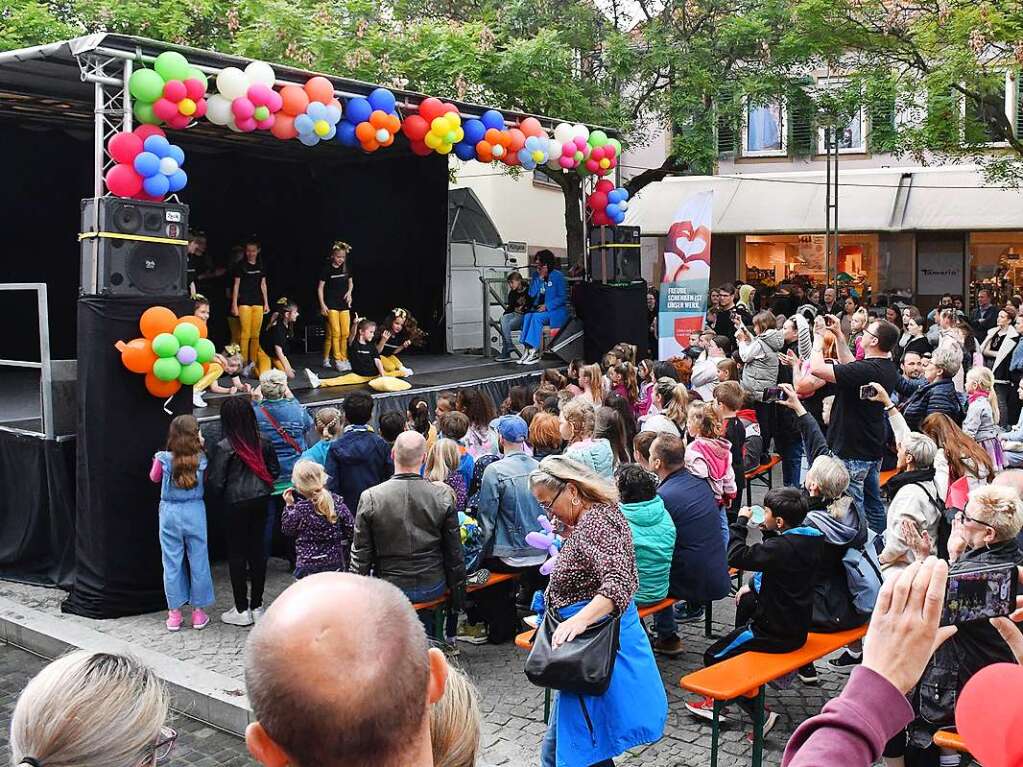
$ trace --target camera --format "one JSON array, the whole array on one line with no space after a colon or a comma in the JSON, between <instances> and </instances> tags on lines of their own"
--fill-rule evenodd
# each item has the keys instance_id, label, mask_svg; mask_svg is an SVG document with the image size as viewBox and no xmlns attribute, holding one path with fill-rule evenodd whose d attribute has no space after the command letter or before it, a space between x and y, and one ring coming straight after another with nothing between
<instances>
[{"instance_id":1,"label":"camera","mask_svg":"<svg viewBox=\"0 0 1023 767\"><path fill-rule=\"evenodd\" d=\"M1008 615L1014 611L1018 588L1018 574L1015 564L1009 564L970 569L948 575L946 594L941 625L953 625Z\"/></svg>"}]
</instances>

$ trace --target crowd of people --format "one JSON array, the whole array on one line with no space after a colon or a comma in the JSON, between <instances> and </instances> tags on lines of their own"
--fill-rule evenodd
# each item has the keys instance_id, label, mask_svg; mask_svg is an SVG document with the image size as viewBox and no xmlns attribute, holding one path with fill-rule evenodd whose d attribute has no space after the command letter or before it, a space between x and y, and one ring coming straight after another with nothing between
<instances>
[{"instance_id":1,"label":"crowd of people","mask_svg":"<svg viewBox=\"0 0 1023 767\"><path fill-rule=\"evenodd\" d=\"M818 684L820 673L852 675L842 694L796 730L783 763L869 765L884 755L887 765L959 763L932 744L936 729L954 726L954 701L974 673L993 662L1023 662L1023 638L1005 618L938 628L946 576L979 567L1022 565L1023 472L1008 468L1023 451L1019 382L1007 393L1018 338L1009 306L963 321L950 300L933 315L936 343L915 306L870 311L834 294L775 296L774 311L758 308L755 290L727 285L716 290L706 330L691 337L688 355L668 361L637 359L635 347L618 343L597 365L579 361L543 372L536 386L513 386L500 404L479 387L409 399L406 412L375 412L374 399L358 391L312 415L290 393L286 371L266 370L255 393L228 397L221 410L222 438L206 445L194 417L174 418L165 449L154 456L150 477L161 484L160 532L170 632L182 630L187 606L193 630L206 628L213 599L205 502L222 504L234 605L219 617L229 626L250 626L245 679L256 718L246 736L253 755L264 765L474 765L479 752L479 708L471 682L448 664L462 644L507 643L528 623L551 627L549 644L555 654L595 627L613 625L619 636L607 688L599 696L559 690L540 749L543 767L601 767L629 748L661 738L669 707L655 657L683 654L678 624L700 619L711 602L735 596L735 629L701 648L706 666L752 651L786 653L803 646L809 632L835 632L871 623L867 638L822 665L808 664L777 685ZM165 692L143 667L120 657L78 653L51 664L24 692L14 716L13 758L34 767L54 761L49 748L86 748L91 728L58 743L45 733L72 689L113 698L110 685L124 685L118 704L132 711L103 711L132 733L113 745L130 756L112 764L141 764L168 746ZM742 502L745 478L776 454L781 457L781 481L757 506ZM264 608L265 565L271 553L290 559L297 582ZM439 627L410 605L448 596ZM695 718L712 719L713 701L693 698L684 706ZM743 697L722 708L725 721L751 713ZM676 604L642 621L637 608L670 598ZM529 540L558 534L556 558ZM767 708L763 734L775 728L779 714ZM519 576L484 588L494 572ZM735 587L728 568L747 573Z\"/></svg>"}]
</instances>

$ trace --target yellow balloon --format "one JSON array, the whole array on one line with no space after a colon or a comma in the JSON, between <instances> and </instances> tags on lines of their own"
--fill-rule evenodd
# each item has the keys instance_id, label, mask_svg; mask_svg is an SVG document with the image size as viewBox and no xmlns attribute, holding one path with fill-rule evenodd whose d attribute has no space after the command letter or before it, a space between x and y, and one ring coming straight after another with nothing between
<instances>
[{"instance_id":1,"label":"yellow balloon","mask_svg":"<svg viewBox=\"0 0 1023 767\"><path fill-rule=\"evenodd\" d=\"M464 129L459 127L454 130L455 138L453 143L457 143L461 142L464 138Z\"/></svg>"},{"instance_id":2,"label":"yellow balloon","mask_svg":"<svg viewBox=\"0 0 1023 767\"><path fill-rule=\"evenodd\" d=\"M324 120L319 120L314 123L314 131L316 135L322 137L327 135L330 131L330 126L328 122Z\"/></svg>"},{"instance_id":3,"label":"yellow balloon","mask_svg":"<svg viewBox=\"0 0 1023 767\"><path fill-rule=\"evenodd\" d=\"M449 125L449 129L453 130L459 128L461 120L458 114L449 112L445 116L447 120Z\"/></svg>"},{"instance_id":4,"label":"yellow balloon","mask_svg":"<svg viewBox=\"0 0 1023 767\"><path fill-rule=\"evenodd\" d=\"M444 143L437 147L435 151L440 154L448 154L452 151L453 145L448 143Z\"/></svg>"},{"instance_id":5,"label":"yellow balloon","mask_svg":"<svg viewBox=\"0 0 1023 767\"><path fill-rule=\"evenodd\" d=\"M178 109L179 113L186 116L190 116L194 114L197 108L196 103L191 99L186 97L178 103Z\"/></svg>"},{"instance_id":6,"label":"yellow balloon","mask_svg":"<svg viewBox=\"0 0 1023 767\"><path fill-rule=\"evenodd\" d=\"M441 135L447 132L448 128L448 123L444 116L435 117L431 122L431 131Z\"/></svg>"},{"instance_id":7,"label":"yellow balloon","mask_svg":"<svg viewBox=\"0 0 1023 767\"><path fill-rule=\"evenodd\" d=\"M431 132L426 134L424 138L424 142L429 148L434 149L438 149L441 145L443 143L440 137L435 134Z\"/></svg>"},{"instance_id":8,"label":"yellow balloon","mask_svg":"<svg viewBox=\"0 0 1023 767\"><path fill-rule=\"evenodd\" d=\"M531 156L534 162L539 163L543 162L544 158L543 152L536 150L532 152Z\"/></svg>"},{"instance_id":9,"label":"yellow balloon","mask_svg":"<svg viewBox=\"0 0 1023 767\"><path fill-rule=\"evenodd\" d=\"M610 167L610 162L608 159L604 158L599 161L599 167L602 169L606 169Z\"/></svg>"}]
</instances>

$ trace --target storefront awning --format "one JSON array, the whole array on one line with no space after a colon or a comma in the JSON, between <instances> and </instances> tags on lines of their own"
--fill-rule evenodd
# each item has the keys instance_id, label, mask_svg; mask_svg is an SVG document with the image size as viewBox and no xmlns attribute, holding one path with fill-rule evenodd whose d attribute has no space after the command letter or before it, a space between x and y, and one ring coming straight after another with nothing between
<instances>
[{"instance_id":1,"label":"storefront awning","mask_svg":"<svg viewBox=\"0 0 1023 767\"><path fill-rule=\"evenodd\" d=\"M841 171L839 195L839 229L844 232L872 232L925 230L990 230L1023 228L1023 192L985 184L981 171L970 166L951 168L902 168ZM823 171L776 174L759 174L671 178L645 187L630 203L625 224L640 226L643 235L665 235L680 205L689 197L702 191L714 191L713 232L721 234L813 234L825 231L826 179Z\"/></svg>"}]
</instances>

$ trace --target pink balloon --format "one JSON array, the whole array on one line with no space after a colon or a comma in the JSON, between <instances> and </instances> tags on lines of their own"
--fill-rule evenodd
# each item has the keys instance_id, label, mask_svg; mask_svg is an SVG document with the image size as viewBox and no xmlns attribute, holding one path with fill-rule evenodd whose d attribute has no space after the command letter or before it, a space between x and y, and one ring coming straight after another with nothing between
<instances>
[{"instance_id":1,"label":"pink balloon","mask_svg":"<svg viewBox=\"0 0 1023 767\"><path fill-rule=\"evenodd\" d=\"M153 104L153 112L155 116L162 120L169 122L172 117L178 113L178 107L176 102L170 100L165 97L162 97Z\"/></svg>"},{"instance_id":2,"label":"pink balloon","mask_svg":"<svg viewBox=\"0 0 1023 767\"><path fill-rule=\"evenodd\" d=\"M144 142L149 136L156 135L166 137L165 132L158 126L150 124L141 124L134 129L133 132L137 137Z\"/></svg>"},{"instance_id":3,"label":"pink balloon","mask_svg":"<svg viewBox=\"0 0 1023 767\"><path fill-rule=\"evenodd\" d=\"M206 88L202 81L194 78L189 78L184 81L184 85L187 97L197 102L205 96L206 92Z\"/></svg>"},{"instance_id":4,"label":"pink balloon","mask_svg":"<svg viewBox=\"0 0 1023 767\"><path fill-rule=\"evenodd\" d=\"M256 121L251 116L243 119L236 119L235 124L238 129L242 132L251 132L255 130L257 126Z\"/></svg>"},{"instance_id":5,"label":"pink balloon","mask_svg":"<svg viewBox=\"0 0 1023 767\"><path fill-rule=\"evenodd\" d=\"M591 150L590 157L595 160L600 161L598 160L604 159L605 155L604 148L602 147L596 147Z\"/></svg>"},{"instance_id":6,"label":"pink balloon","mask_svg":"<svg viewBox=\"0 0 1023 767\"><path fill-rule=\"evenodd\" d=\"M573 142L577 150L584 150L588 146L587 140L579 136L573 137Z\"/></svg>"},{"instance_id":7,"label":"pink balloon","mask_svg":"<svg viewBox=\"0 0 1023 767\"><path fill-rule=\"evenodd\" d=\"M271 112L277 112L281 110L283 106L283 99L279 92L270 89L270 95L265 105L269 108Z\"/></svg>"},{"instance_id":8,"label":"pink balloon","mask_svg":"<svg viewBox=\"0 0 1023 767\"><path fill-rule=\"evenodd\" d=\"M109 170L105 178L105 183L108 189L112 194L123 197L131 197L141 192L143 179L130 164L120 163Z\"/></svg>"},{"instance_id":9,"label":"pink balloon","mask_svg":"<svg viewBox=\"0 0 1023 767\"><path fill-rule=\"evenodd\" d=\"M176 113L166 120L167 125L172 128L178 130L185 129L190 123L193 117Z\"/></svg>"},{"instance_id":10,"label":"pink balloon","mask_svg":"<svg viewBox=\"0 0 1023 767\"><path fill-rule=\"evenodd\" d=\"M255 106L252 101L245 97L241 97L233 100L231 105L232 111L236 119L236 125L239 121L251 118L255 110ZM241 127L239 123L238 127Z\"/></svg>"},{"instance_id":11,"label":"pink balloon","mask_svg":"<svg viewBox=\"0 0 1023 767\"><path fill-rule=\"evenodd\" d=\"M207 103L205 98L196 101L196 110L193 115L193 118L197 119L205 116L207 109Z\"/></svg>"},{"instance_id":12,"label":"pink balloon","mask_svg":"<svg viewBox=\"0 0 1023 767\"><path fill-rule=\"evenodd\" d=\"M143 151L143 140L136 135L130 132L121 132L114 135L110 140L108 144L108 151L112 158L118 163L132 164L137 154Z\"/></svg>"},{"instance_id":13,"label":"pink balloon","mask_svg":"<svg viewBox=\"0 0 1023 767\"><path fill-rule=\"evenodd\" d=\"M271 95L273 92L269 87L263 84L258 83L249 87L247 93L248 100L252 102L255 106L266 106L272 97Z\"/></svg>"},{"instance_id":14,"label":"pink balloon","mask_svg":"<svg viewBox=\"0 0 1023 767\"><path fill-rule=\"evenodd\" d=\"M256 123L256 127L260 130L270 130L273 126L275 121L275 117L272 113L266 120L258 121Z\"/></svg>"},{"instance_id":15,"label":"pink balloon","mask_svg":"<svg viewBox=\"0 0 1023 767\"><path fill-rule=\"evenodd\" d=\"M600 169L598 161L593 159L588 159L585 164L587 170L592 173L596 173Z\"/></svg>"},{"instance_id":16,"label":"pink balloon","mask_svg":"<svg viewBox=\"0 0 1023 767\"><path fill-rule=\"evenodd\" d=\"M558 161L560 166L564 169L572 169L575 165L575 161L573 157L561 156Z\"/></svg>"},{"instance_id":17,"label":"pink balloon","mask_svg":"<svg viewBox=\"0 0 1023 767\"><path fill-rule=\"evenodd\" d=\"M179 80L170 80L165 83L163 91L163 97L172 102L178 102L187 96L187 90L185 84Z\"/></svg>"},{"instance_id":18,"label":"pink balloon","mask_svg":"<svg viewBox=\"0 0 1023 767\"><path fill-rule=\"evenodd\" d=\"M615 148L612 144L608 144L603 147L604 149L605 157L611 158L615 157L617 153Z\"/></svg>"}]
</instances>

